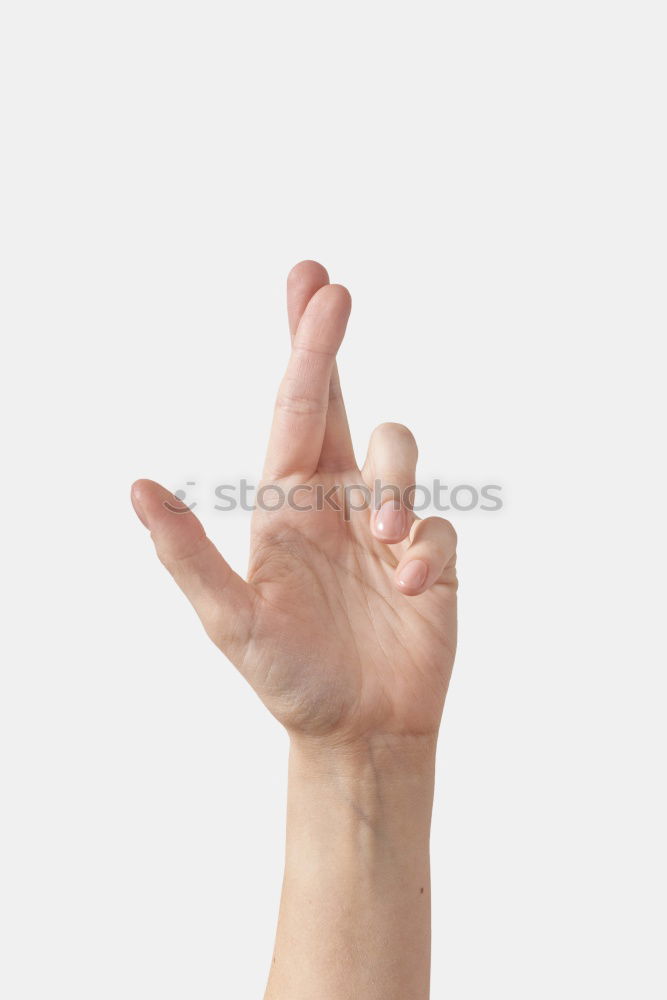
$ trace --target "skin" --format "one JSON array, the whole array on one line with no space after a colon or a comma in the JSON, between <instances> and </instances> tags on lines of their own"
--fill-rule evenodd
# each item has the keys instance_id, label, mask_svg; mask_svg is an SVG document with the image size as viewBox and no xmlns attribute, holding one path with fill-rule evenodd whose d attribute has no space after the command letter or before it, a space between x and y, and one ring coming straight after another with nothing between
<instances>
[{"instance_id":1,"label":"skin","mask_svg":"<svg viewBox=\"0 0 667 1000\"><path fill-rule=\"evenodd\" d=\"M142 523L149 528L159 557L193 605L211 639L239 669L290 736L286 869L276 944L265 1000L423 1000L429 996L430 933L429 838L436 740L454 657L456 638L456 536L450 523L437 517L421 520L387 488L379 510L289 509L255 511L247 581L233 571L208 538L196 516L159 484L141 479L132 486L132 503ZM331 283L323 266L308 260L293 267L286 284L292 351L277 397L263 481L288 489L302 486L293 498L301 507L313 502L315 487L395 486L406 500L416 476L417 447L410 430L399 424L383 424L374 431L362 470L355 461L335 359L346 329L352 300L344 287Z\"/></svg>"}]
</instances>

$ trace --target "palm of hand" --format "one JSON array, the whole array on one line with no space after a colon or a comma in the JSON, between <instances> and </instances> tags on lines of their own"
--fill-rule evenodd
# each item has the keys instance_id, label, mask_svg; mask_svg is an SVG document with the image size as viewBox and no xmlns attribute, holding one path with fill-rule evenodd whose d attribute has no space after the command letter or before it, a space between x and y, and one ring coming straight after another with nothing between
<instances>
[{"instance_id":1,"label":"palm of hand","mask_svg":"<svg viewBox=\"0 0 667 1000\"><path fill-rule=\"evenodd\" d=\"M290 731L347 741L376 734L434 734L438 727L454 657L456 638L455 536L449 523L436 517L419 522L403 500L415 480L416 446L410 433L399 425L380 425L373 436L363 473L356 467L335 366L335 351L343 336L350 300L340 286L329 286L325 270L308 261L294 268L288 284L288 310L295 339L291 361L278 398L265 479L284 491L297 487L292 503L254 513L248 582L234 574L204 534L194 514L170 512L178 501L156 484L141 480L133 489L133 502L140 517L151 529L158 553L196 608L209 635L243 673L270 710ZM367 487L367 493L382 485L382 509L345 510L345 488L355 507L362 494L349 492L353 486ZM337 487L334 503L315 503L315 497L330 496ZM402 501L391 499L398 487Z\"/></svg>"},{"instance_id":2,"label":"palm of hand","mask_svg":"<svg viewBox=\"0 0 667 1000\"><path fill-rule=\"evenodd\" d=\"M342 512L327 510L291 513L276 519L270 512L257 517L248 579L260 597L255 636L247 650L245 672L270 709L289 729L320 733L335 731L347 738L373 732L436 732L454 657L456 618L456 582L452 571L418 597L407 597L395 586L396 569L409 546L405 541L390 546L372 536L369 511L353 511L347 520ZM326 490L337 484L330 478L322 480Z\"/></svg>"}]
</instances>

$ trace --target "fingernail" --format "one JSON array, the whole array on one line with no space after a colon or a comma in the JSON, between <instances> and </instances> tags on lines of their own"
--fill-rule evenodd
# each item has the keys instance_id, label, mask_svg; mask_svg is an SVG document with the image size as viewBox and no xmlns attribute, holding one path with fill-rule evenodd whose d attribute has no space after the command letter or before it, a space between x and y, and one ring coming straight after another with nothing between
<instances>
[{"instance_id":1,"label":"fingernail","mask_svg":"<svg viewBox=\"0 0 667 1000\"><path fill-rule=\"evenodd\" d=\"M149 527L141 502L140 494L138 488L133 487L131 491L131 502L136 514L143 525L147 528Z\"/></svg>"},{"instance_id":2,"label":"fingernail","mask_svg":"<svg viewBox=\"0 0 667 1000\"><path fill-rule=\"evenodd\" d=\"M406 512L404 506L396 506L396 502L393 498L384 502L375 515L375 531L377 535L388 541L395 540L397 541L403 538L406 532Z\"/></svg>"},{"instance_id":3,"label":"fingernail","mask_svg":"<svg viewBox=\"0 0 667 1000\"><path fill-rule=\"evenodd\" d=\"M401 587L408 590L419 590L425 583L428 573L428 565L422 560L413 560L406 565L402 570L399 576L398 582Z\"/></svg>"}]
</instances>

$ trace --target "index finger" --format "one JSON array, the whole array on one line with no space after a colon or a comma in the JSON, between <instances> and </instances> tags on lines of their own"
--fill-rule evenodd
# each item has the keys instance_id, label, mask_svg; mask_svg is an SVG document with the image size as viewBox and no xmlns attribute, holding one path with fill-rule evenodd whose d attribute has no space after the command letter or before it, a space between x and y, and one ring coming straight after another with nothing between
<instances>
[{"instance_id":1,"label":"index finger","mask_svg":"<svg viewBox=\"0 0 667 1000\"><path fill-rule=\"evenodd\" d=\"M329 398L329 385L337 351L343 339L351 307L351 299L348 291L342 285L325 285L317 290L308 303L302 316L295 334L287 370L281 384L276 402L265 471L271 479L298 473L309 477L317 468L324 438Z\"/></svg>"}]
</instances>

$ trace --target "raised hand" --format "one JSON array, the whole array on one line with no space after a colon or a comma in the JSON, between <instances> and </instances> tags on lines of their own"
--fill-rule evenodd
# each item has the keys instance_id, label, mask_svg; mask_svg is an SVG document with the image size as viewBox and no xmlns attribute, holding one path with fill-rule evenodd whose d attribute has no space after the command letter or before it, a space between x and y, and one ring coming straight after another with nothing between
<instances>
[{"instance_id":1,"label":"raised hand","mask_svg":"<svg viewBox=\"0 0 667 1000\"><path fill-rule=\"evenodd\" d=\"M276 485L290 501L273 510L257 509L253 517L251 552L247 581L234 572L207 537L199 520L162 486L142 479L132 487L132 502L139 517L150 530L159 557L194 606L209 636L246 677L266 705L291 734L345 744L381 737L436 735L454 658L456 635L455 533L449 522L439 518L418 519L409 507L410 489L416 479L417 446L410 431L400 424L383 424L374 431L363 470L358 468L353 451L335 360L350 313L350 295L343 286L330 284L324 267L309 261L296 265L288 277L288 311L292 340L291 356L278 393L263 482ZM356 509L364 498L361 488L384 501L379 508ZM265 506L275 506L268 491Z\"/></svg>"}]
</instances>

